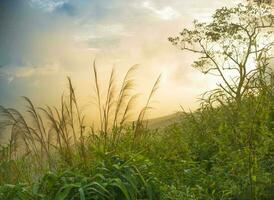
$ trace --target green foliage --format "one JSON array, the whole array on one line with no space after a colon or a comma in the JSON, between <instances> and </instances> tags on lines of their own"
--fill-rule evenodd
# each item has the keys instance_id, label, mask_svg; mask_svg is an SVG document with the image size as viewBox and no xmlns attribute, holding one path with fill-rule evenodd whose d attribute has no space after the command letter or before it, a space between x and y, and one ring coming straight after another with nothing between
<instances>
[{"instance_id":1,"label":"green foliage","mask_svg":"<svg viewBox=\"0 0 274 200\"><path fill-rule=\"evenodd\" d=\"M243 5L243 3L231 8L224 7L216 11L211 21L207 23L194 22L194 29L183 29L180 36L168 39L182 50L186 50L201 55L192 65L204 73L219 76L221 81L216 89L208 92L202 97L202 103L200 109L193 113L186 113L182 122L182 128L176 130L183 133L183 139L188 146L189 159L182 168L186 168L187 172L181 182L196 191L200 199L272 199L273 197L270 191L273 187L272 166L269 155L273 153L273 72L270 65L273 53L273 32L274 22L273 7L263 4L258 5L254 4ZM263 163L268 162L268 167Z\"/></svg>"},{"instance_id":2,"label":"green foliage","mask_svg":"<svg viewBox=\"0 0 274 200\"><path fill-rule=\"evenodd\" d=\"M160 165L153 166L155 173L162 182L163 195L167 199L203 199L252 199L252 194L257 199L273 199L272 191L274 187L273 180L273 123L274 119L273 112L273 93L263 93L244 99L240 108L234 103L217 107L205 106L193 113L183 113L181 123L168 127L159 141L155 142L155 147L148 154L152 161ZM250 184L252 184L253 194L250 190ZM273 89L273 85L268 85L269 89ZM237 107L237 111L235 116L235 107ZM253 138L251 142L250 137Z\"/></svg>"},{"instance_id":3,"label":"green foliage","mask_svg":"<svg viewBox=\"0 0 274 200\"><path fill-rule=\"evenodd\" d=\"M216 10L210 22L206 23L202 23L195 20L193 29L184 28L178 37L170 37L169 40L172 44L178 47L182 50L193 52L199 55L198 59L194 61L193 66L205 74L209 74L219 76L220 80L219 86L213 93L221 98L225 96L240 103L242 98L257 89L257 87L251 87L251 82L258 80L266 75L268 66L271 59L272 49L274 44L273 33L274 22L273 7L268 5L257 5L253 4L247 5L240 4L231 8L224 7ZM250 63L255 64L252 67Z\"/></svg>"},{"instance_id":4,"label":"green foliage","mask_svg":"<svg viewBox=\"0 0 274 200\"><path fill-rule=\"evenodd\" d=\"M0 186L0 199L3 200L36 200L37 198L37 196L33 194L32 193L26 185L20 184L15 185L11 185L5 184L7 185Z\"/></svg>"},{"instance_id":5,"label":"green foliage","mask_svg":"<svg viewBox=\"0 0 274 200\"><path fill-rule=\"evenodd\" d=\"M248 199L257 200L267 200L274 199L274 158L274 75L269 66L270 56L273 41L267 40L267 44L258 42L267 35L273 37L271 30L265 34L261 29L273 26L274 20L271 7L261 5L256 7L239 5L234 8L224 8L217 10L210 24L194 22L194 30L184 29L179 37L169 39L176 45L184 45L180 48L204 55L194 65L206 73L217 70L223 82L218 88L205 94L202 98L200 108L193 112L183 112L179 122L159 130L149 130L144 122L145 113L150 109L151 100L158 87L160 76L156 81L144 106L139 113L137 120L131 125L127 121L136 96L131 94L133 83L131 74L135 67L131 68L124 77L119 92L115 94L114 71L110 75L106 98L102 98L102 94L95 62L93 67L95 83L95 90L100 122L99 130L95 131L94 127L85 127L84 116L80 111L74 88L69 77L69 99L62 97L60 110L54 107L38 108L26 97L30 121L15 109L0 107L0 128L10 128L10 142L0 148L0 200L60 200L64 199L116 200L155 199L178 200L225 200L229 199L236 200ZM238 75L230 83L227 78L230 70L238 70ZM248 71L248 66L251 61L255 63L255 69ZM194 44L199 44L202 49L196 50L192 48Z\"/></svg>"},{"instance_id":6,"label":"green foliage","mask_svg":"<svg viewBox=\"0 0 274 200\"><path fill-rule=\"evenodd\" d=\"M28 186L20 184L14 185L4 185L0 187L0 198L8 200L19 199L27 200L32 199L54 200L71 199L77 199L81 200L90 199L94 199L98 200L103 199L115 199L120 200L124 199L128 200L139 199L159 199L159 191L156 185L155 186L156 181L153 177L149 177L145 174L147 170L146 164L134 162L130 160L126 161L117 156L108 156L103 159L104 161L93 167L95 169L68 169L63 172L48 172L36 183L31 188Z\"/></svg>"}]
</instances>

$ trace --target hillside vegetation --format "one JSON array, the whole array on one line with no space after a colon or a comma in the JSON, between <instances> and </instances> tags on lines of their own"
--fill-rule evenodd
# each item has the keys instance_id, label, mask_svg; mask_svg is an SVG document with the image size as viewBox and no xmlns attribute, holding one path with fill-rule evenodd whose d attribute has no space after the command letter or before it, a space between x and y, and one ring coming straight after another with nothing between
<instances>
[{"instance_id":1,"label":"hillside vegetation","mask_svg":"<svg viewBox=\"0 0 274 200\"><path fill-rule=\"evenodd\" d=\"M274 76L272 66L273 29L274 23L273 8L266 5L240 5L233 8L222 8L216 11L210 23L200 23L195 20L193 29L184 29L179 36L168 38L180 50L190 51L200 56L193 66L204 73L218 76L220 81L215 90L206 92L201 99L199 109L192 112L179 111L179 114L165 118L160 118L147 123L146 116L151 107L151 102L159 86L160 76L155 82L143 108L139 111L137 119L130 123L130 115L134 111L135 99L133 78L135 66L128 70L119 89L116 85L114 71L110 74L105 97L99 85L100 79L94 62L93 66L94 84L99 122L99 130L86 125L85 116L78 104L77 95L70 78L68 78L69 92L61 97L61 107L36 107L31 100L25 97L27 104L27 116L12 108L0 107L0 133L10 132L9 143L0 145L0 200L63 200L67 199L82 200L134 200L138 199L191 200L227 199L240 200L269 200L274 199L274 92Z\"/></svg>"}]
</instances>

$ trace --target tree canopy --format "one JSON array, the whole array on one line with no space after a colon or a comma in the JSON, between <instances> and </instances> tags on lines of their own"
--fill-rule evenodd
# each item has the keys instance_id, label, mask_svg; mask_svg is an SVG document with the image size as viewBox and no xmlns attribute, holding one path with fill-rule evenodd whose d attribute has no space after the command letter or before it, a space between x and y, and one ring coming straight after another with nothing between
<instances>
[{"instance_id":1,"label":"tree canopy","mask_svg":"<svg viewBox=\"0 0 274 200\"><path fill-rule=\"evenodd\" d=\"M273 32L274 22L273 7L266 4L257 5L253 4L246 5L240 4L235 7L231 8L224 7L217 10L214 14L211 22L199 22L195 20L193 29L183 29L179 36L169 38L169 41L180 49L200 54L199 58L194 62L193 66L206 74L211 74L221 77L221 82L217 91L218 94L226 94L238 102L241 102L242 97L250 91L258 88L251 86L251 83L260 76L265 76L268 68L274 42Z\"/></svg>"}]
</instances>

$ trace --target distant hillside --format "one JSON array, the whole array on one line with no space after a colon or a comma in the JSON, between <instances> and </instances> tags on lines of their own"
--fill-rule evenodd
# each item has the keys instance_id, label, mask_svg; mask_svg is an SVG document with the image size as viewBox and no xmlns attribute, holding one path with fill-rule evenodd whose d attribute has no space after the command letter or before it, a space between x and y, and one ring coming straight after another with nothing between
<instances>
[{"instance_id":1,"label":"distant hillside","mask_svg":"<svg viewBox=\"0 0 274 200\"><path fill-rule=\"evenodd\" d=\"M174 123L178 122L182 116L183 113L182 112L179 112L169 115L157 118L151 119L150 119L146 122L148 122L148 128L155 129L156 129L160 128L165 127Z\"/></svg>"}]
</instances>

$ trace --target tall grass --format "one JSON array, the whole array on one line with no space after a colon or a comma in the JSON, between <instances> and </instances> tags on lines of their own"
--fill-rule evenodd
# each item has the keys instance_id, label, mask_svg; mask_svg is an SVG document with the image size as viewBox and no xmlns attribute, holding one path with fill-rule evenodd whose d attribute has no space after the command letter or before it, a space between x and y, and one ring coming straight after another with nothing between
<instances>
[{"instance_id":1,"label":"tall grass","mask_svg":"<svg viewBox=\"0 0 274 200\"><path fill-rule=\"evenodd\" d=\"M141 133L141 129L144 128L143 123L145 114L150 107L150 103L159 85L160 76L156 81L145 105L141 110L133 130L130 132L126 131L130 126L130 115L135 108L136 102L137 94L133 92L134 86L134 80L133 78L137 65L132 66L127 72L124 77L119 89L115 80L115 73L114 68L111 72L106 90L106 96L103 96L103 88L100 87L99 75L94 61L92 71L93 69L94 82L97 105L99 113L99 131L95 130L85 119L85 114L80 111L80 106L78 103L77 96L70 77L67 78L68 82L68 95L62 95L60 103L60 108L47 106L45 107L36 107L29 98L23 97L27 104L27 110L28 116L24 116L16 109L0 106L0 126L2 130L9 130L10 135L9 142L5 148L9 151L4 154L8 162L18 161L24 156L30 157L34 161L31 165L38 173L33 176L39 176L46 170L54 170L61 163L72 165L76 163L80 163L86 166L92 159L91 149L95 148L104 153L113 151L122 139L125 134L133 134L126 136L132 140L133 145L137 135Z\"/></svg>"},{"instance_id":2,"label":"tall grass","mask_svg":"<svg viewBox=\"0 0 274 200\"><path fill-rule=\"evenodd\" d=\"M24 117L21 113L14 109L1 107L1 128L9 127L10 133L10 142L0 148L0 199L20 199L25 200L34 199L115 199L119 200L130 199L173 199L249 199L253 196L257 199L273 199L273 123L274 117L273 106L274 94L273 75L267 79L259 90L244 97L241 106L216 90L203 96L201 107L193 112L184 112L181 120L158 132L146 129L146 115L151 108L153 97L159 86L160 76L155 82L143 106L137 114L137 118L132 122L129 117L133 111L136 115L135 102L138 94L134 93L134 87L133 74L135 67L125 74L120 87L118 87L114 70L110 74L106 88L101 87L100 77L94 64L93 68L97 110L101 113L101 117L98 130L91 126L87 126L85 115L81 111L76 93L70 78L68 78L69 92L61 97L61 105L59 109L55 107L38 108L26 97L28 117Z\"/></svg>"}]
</instances>

